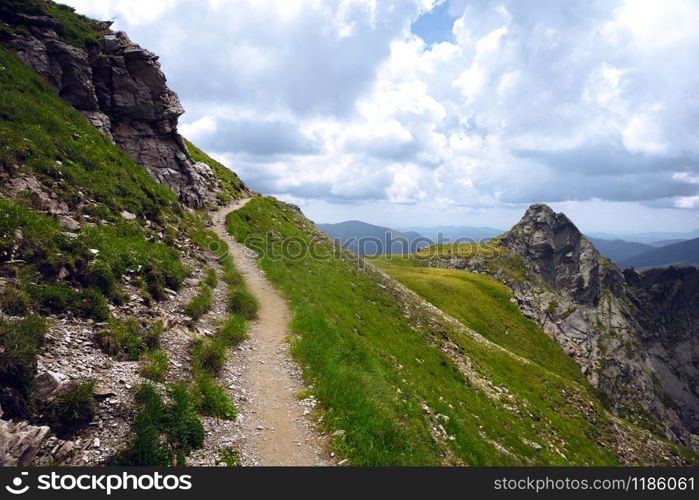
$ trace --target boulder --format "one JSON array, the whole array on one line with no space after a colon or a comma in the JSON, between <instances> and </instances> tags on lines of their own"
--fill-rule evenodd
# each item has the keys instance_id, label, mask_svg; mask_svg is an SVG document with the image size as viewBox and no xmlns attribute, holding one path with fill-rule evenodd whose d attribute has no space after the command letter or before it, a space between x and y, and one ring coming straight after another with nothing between
<instances>
[{"instance_id":1,"label":"boulder","mask_svg":"<svg viewBox=\"0 0 699 500\"><path fill-rule=\"evenodd\" d=\"M23 421L18 422L2 420L0 419L0 466L12 466L25 467L31 465L43 443L50 433L49 427L45 426L35 426ZM2 410L0 407L0 417L2 416Z\"/></svg>"},{"instance_id":2,"label":"boulder","mask_svg":"<svg viewBox=\"0 0 699 500\"><path fill-rule=\"evenodd\" d=\"M50 399L53 396L68 382L68 377L59 373L50 371L46 371L39 374L35 378L35 384L34 395L38 400L43 401Z\"/></svg>"}]
</instances>

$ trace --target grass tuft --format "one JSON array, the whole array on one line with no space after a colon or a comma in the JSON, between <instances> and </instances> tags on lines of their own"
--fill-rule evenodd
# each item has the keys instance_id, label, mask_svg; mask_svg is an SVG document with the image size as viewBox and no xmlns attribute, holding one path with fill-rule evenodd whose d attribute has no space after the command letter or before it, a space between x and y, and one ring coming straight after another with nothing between
<instances>
[{"instance_id":1,"label":"grass tuft","mask_svg":"<svg viewBox=\"0 0 699 500\"><path fill-rule=\"evenodd\" d=\"M216 337L222 339L228 346L235 346L244 340L248 338L248 333L247 322L242 316L236 315L230 315L216 332Z\"/></svg>"},{"instance_id":2,"label":"grass tuft","mask_svg":"<svg viewBox=\"0 0 699 500\"><path fill-rule=\"evenodd\" d=\"M97 332L97 341L103 351L119 360L137 360L148 351L158 348L163 327L161 321L154 324L144 324L132 318L125 320L111 320L107 326Z\"/></svg>"},{"instance_id":3,"label":"grass tuft","mask_svg":"<svg viewBox=\"0 0 699 500\"><path fill-rule=\"evenodd\" d=\"M251 294L249 290L243 285L239 285L232 288L229 293L228 304L228 308L231 313L242 316L245 320L251 320L256 318L259 307L259 302L255 296Z\"/></svg>"},{"instance_id":4,"label":"grass tuft","mask_svg":"<svg viewBox=\"0 0 699 500\"><path fill-rule=\"evenodd\" d=\"M30 310L31 304L31 299L26 292L14 286L9 286L0 292L0 311L11 316L26 316Z\"/></svg>"},{"instance_id":5,"label":"grass tuft","mask_svg":"<svg viewBox=\"0 0 699 500\"><path fill-rule=\"evenodd\" d=\"M217 274L215 270L211 268L208 268L205 273L204 283L211 288L215 288L217 286L218 282L218 278Z\"/></svg>"},{"instance_id":6,"label":"grass tuft","mask_svg":"<svg viewBox=\"0 0 699 500\"><path fill-rule=\"evenodd\" d=\"M195 411L196 401L185 385L171 385L168 390L169 402L164 401L163 397L151 384L142 384L136 395L137 412L133 425L134 438L127 446L116 454L112 461L116 466L184 466L186 457L192 451L203 446L205 433L202 423Z\"/></svg>"},{"instance_id":7,"label":"grass tuft","mask_svg":"<svg viewBox=\"0 0 699 500\"><path fill-rule=\"evenodd\" d=\"M146 352L143 356L143 363L139 371L140 375L145 378L156 382L160 382L164 381L169 366L170 360L168 353L160 349L154 349Z\"/></svg>"},{"instance_id":8,"label":"grass tuft","mask_svg":"<svg viewBox=\"0 0 699 500\"><path fill-rule=\"evenodd\" d=\"M237 411L235 405L221 385L208 374L200 374L196 379L194 390L195 388L198 398L198 410L201 414L221 419L233 421L237 418Z\"/></svg>"},{"instance_id":9,"label":"grass tuft","mask_svg":"<svg viewBox=\"0 0 699 500\"><path fill-rule=\"evenodd\" d=\"M228 467L237 467L241 465L240 460L240 451L237 449L228 448L224 449L219 449L219 458L215 461L216 465L224 465Z\"/></svg>"},{"instance_id":10,"label":"grass tuft","mask_svg":"<svg viewBox=\"0 0 699 500\"><path fill-rule=\"evenodd\" d=\"M227 349L228 345L222 340L218 338L210 338L206 337L196 339L192 345L191 354L193 370L195 374L207 374L211 376L217 376L220 372L227 358Z\"/></svg>"},{"instance_id":11,"label":"grass tuft","mask_svg":"<svg viewBox=\"0 0 699 500\"><path fill-rule=\"evenodd\" d=\"M204 284L200 290L184 308L185 313L194 320L198 320L211 310L213 303L213 291L208 285Z\"/></svg>"},{"instance_id":12,"label":"grass tuft","mask_svg":"<svg viewBox=\"0 0 699 500\"><path fill-rule=\"evenodd\" d=\"M45 417L51 427L61 439L67 439L75 436L87 425L91 422L96 413L95 403L93 392L95 381L90 379L70 381L49 403L45 411Z\"/></svg>"},{"instance_id":13,"label":"grass tuft","mask_svg":"<svg viewBox=\"0 0 699 500\"><path fill-rule=\"evenodd\" d=\"M6 418L27 418L31 410L31 396L34 386L34 381L37 365L37 356L44 339L47 329L47 321L37 316L32 315L22 319L11 319L0 316L0 381L0 405Z\"/></svg>"}]
</instances>

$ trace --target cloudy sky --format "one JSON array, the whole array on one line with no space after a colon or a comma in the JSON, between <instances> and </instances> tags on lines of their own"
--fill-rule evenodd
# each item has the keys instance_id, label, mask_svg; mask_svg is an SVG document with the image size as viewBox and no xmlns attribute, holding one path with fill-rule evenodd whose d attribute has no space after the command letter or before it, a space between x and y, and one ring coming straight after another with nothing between
<instances>
[{"instance_id":1,"label":"cloudy sky","mask_svg":"<svg viewBox=\"0 0 699 500\"><path fill-rule=\"evenodd\" d=\"M187 112L180 120L182 133L234 170L255 189L299 204L307 215L320 223L356 219L387 225L487 225L508 228L531 202L545 202L567 213L586 232L688 231L699 228L699 34L699 3L692 0L538 0L534 1L386 0L64 0L80 12L97 18L117 20L113 28L126 31L133 40L159 54L170 85L179 95Z\"/></svg>"}]
</instances>

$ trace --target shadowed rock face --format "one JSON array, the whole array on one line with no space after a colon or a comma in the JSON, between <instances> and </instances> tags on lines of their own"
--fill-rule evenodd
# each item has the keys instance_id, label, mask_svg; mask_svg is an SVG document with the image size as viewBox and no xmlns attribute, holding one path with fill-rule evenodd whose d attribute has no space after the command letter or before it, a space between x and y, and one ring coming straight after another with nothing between
<instances>
[{"instance_id":1,"label":"shadowed rock face","mask_svg":"<svg viewBox=\"0 0 699 500\"><path fill-rule=\"evenodd\" d=\"M606 288L615 293L622 292L624 279L622 273L598 252L595 248L580 232L565 214L554 212L549 206L538 204L530 207L520 221L507 233L501 237L498 244L517 252L533 265L540 277L555 289L564 289L577 301L591 306L599 303L601 291Z\"/></svg>"},{"instance_id":2,"label":"shadowed rock face","mask_svg":"<svg viewBox=\"0 0 699 500\"><path fill-rule=\"evenodd\" d=\"M22 61L33 68L68 102L85 116L90 122L147 169L154 178L177 193L182 202L196 208L202 207L206 201L213 178L209 177L210 172L192 162L177 128L178 118L184 111L176 94L168 88L156 55L131 42L124 32L108 33L100 38L99 45L82 48L61 41L56 32L62 26L59 20L49 16L23 16L22 21L31 35L14 35L11 41ZM100 27L106 29L110 23L103 23Z\"/></svg>"},{"instance_id":3,"label":"shadowed rock face","mask_svg":"<svg viewBox=\"0 0 699 500\"><path fill-rule=\"evenodd\" d=\"M639 274L629 269L623 273L613 264L603 257L564 214L556 213L546 205L537 204L531 206L513 228L497 240L497 244L524 258L522 273L512 274L497 265L489 265L485 256L429 262L429 266L464 269L491 275L511 288L521 312L536 323L576 360L589 381L606 393L609 406L638 424L652 429L670 439L699 451L699 303L699 270L692 268L652 269Z\"/></svg>"}]
</instances>

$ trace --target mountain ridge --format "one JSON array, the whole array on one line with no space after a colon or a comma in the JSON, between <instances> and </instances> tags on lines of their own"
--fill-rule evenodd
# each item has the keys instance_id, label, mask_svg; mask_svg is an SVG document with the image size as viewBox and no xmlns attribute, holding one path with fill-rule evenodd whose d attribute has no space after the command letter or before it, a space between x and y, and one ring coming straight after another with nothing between
<instances>
[{"instance_id":1,"label":"mountain ridge","mask_svg":"<svg viewBox=\"0 0 699 500\"><path fill-rule=\"evenodd\" d=\"M619 267L624 268L634 268L643 269L672 266L690 266L699 267L699 238L675 243L651 250L623 260L618 263Z\"/></svg>"},{"instance_id":2,"label":"mountain ridge","mask_svg":"<svg viewBox=\"0 0 699 500\"><path fill-rule=\"evenodd\" d=\"M249 411L266 393L251 391L240 371L271 373L279 362L297 385L281 383L286 403L296 405L297 424L310 426L334 465L679 465L697 462L689 451L664 439L687 442L677 415L661 414L673 428L640 429L641 411L620 418L611 414L598 393L578 372L563 347L575 347L576 359L600 380L617 368L591 364L605 358L571 341L554 343L530 320L517 315L517 325L542 341L534 362L503 347L409 290L325 236L293 206L253 193L235 175L177 134L177 107L152 56L103 24L77 15L71 9L43 0L10 0L0 5L0 84L2 88L0 132L0 254L0 463L18 465L136 465L143 466L256 464L248 442L277 427L271 418ZM581 313L564 311L566 295L552 293L553 285L567 290L592 311L609 302L605 291L586 291L576 273L603 284L605 273L593 252L585 266L570 265L563 249L555 247L552 261L563 277L541 282L546 294L542 300L524 283L517 295L482 279L490 307L506 302L505 319L526 310L546 328ZM635 296L639 306L655 312L642 319L653 329L680 303L674 323L666 323L664 352L686 340L682 327L694 320L692 278L665 271L659 277L640 274L622 276L646 293ZM275 340L265 346L268 357L249 356L250 350L260 352L257 312L275 303L258 303L245 282L259 278L262 287L274 285L279 314L265 327ZM510 264L509 275L529 277L533 270L519 267L525 257L503 247L493 247ZM692 352L689 345L667 370L681 375ZM248 258L246 270L236 269L224 231L232 236L237 258ZM48 79L67 73L65 81L46 82L31 64L49 63ZM314 254L289 255L289 241L313 249ZM77 93L99 108L73 106ZM266 359L266 370L236 362ZM292 458L298 445L293 436L284 443ZM205 194L190 168L204 172ZM683 404L684 384L670 396ZM620 343L607 347L615 355L628 347ZM139 68L124 72L121 57ZM244 257L243 243L259 253ZM232 212L234 198L248 202ZM238 412L248 430L241 437ZM542 366L551 358L564 368ZM614 398L609 406L617 410L625 408ZM155 100L140 92L146 88L155 92ZM162 144L165 156L150 156ZM138 80L153 76L154 87ZM274 398L264 406L280 410ZM625 397L622 384L610 385ZM570 240L584 246L569 229ZM15 53L24 50L25 64Z\"/></svg>"},{"instance_id":3,"label":"mountain ridge","mask_svg":"<svg viewBox=\"0 0 699 500\"><path fill-rule=\"evenodd\" d=\"M417 261L426 266L468 270L492 276L512 289L522 313L536 322L578 362L589 381L607 394L612 409L649 428L661 429L671 439L697 449L699 445L696 416L699 412L699 396L693 388L699 369L696 361L697 312L690 302L698 300L694 269L678 270L654 270L639 274L628 270L623 273L610 261L602 256L565 214L556 213L546 205L536 204L531 206L512 229L493 241L493 250L472 245L431 247L415 254ZM677 363L674 353L678 349L688 352L689 358ZM659 296L666 297L665 308L649 307ZM665 295L655 295L655 289L668 290ZM669 336L669 323L673 334Z\"/></svg>"}]
</instances>

